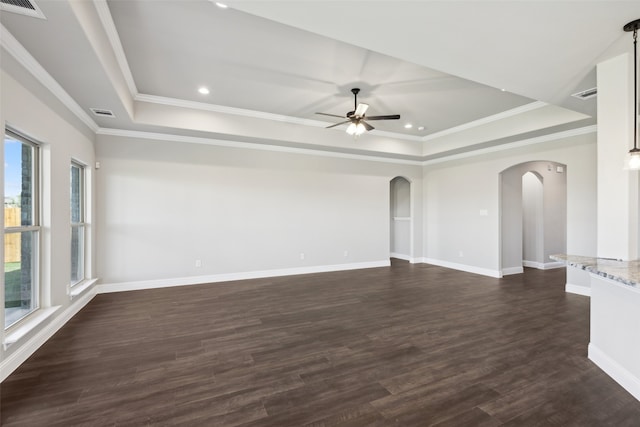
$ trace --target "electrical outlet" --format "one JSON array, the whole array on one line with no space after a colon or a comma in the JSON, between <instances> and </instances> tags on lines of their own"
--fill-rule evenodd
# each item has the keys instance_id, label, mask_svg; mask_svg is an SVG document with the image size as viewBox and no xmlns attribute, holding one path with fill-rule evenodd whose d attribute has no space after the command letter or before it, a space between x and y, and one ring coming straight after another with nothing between
<instances>
[{"instance_id":1,"label":"electrical outlet","mask_svg":"<svg viewBox=\"0 0 640 427\"><path fill-rule=\"evenodd\" d=\"M300 253L300 260L304 260L305 259L305 255L304 253Z\"/></svg>"},{"instance_id":2,"label":"electrical outlet","mask_svg":"<svg viewBox=\"0 0 640 427\"><path fill-rule=\"evenodd\" d=\"M348 257L348 252L346 249L344 252L344 257Z\"/></svg>"},{"instance_id":3,"label":"electrical outlet","mask_svg":"<svg viewBox=\"0 0 640 427\"><path fill-rule=\"evenodd\" d=\"M460 258L464 257L464 255L463 251L459 251L459 257L462 257Z\"/></svg>"},{"instance_id":4,"label":"electrical outlet","mask_svg":"<svg viewBox=\"0 0 640 427\"><path fill-rule=\"evenodd\" d=\"M196 259L195 262L195 266L196 268L200 268L202 267L202 263L201 259Z\"/></svg>"}]
</instances>

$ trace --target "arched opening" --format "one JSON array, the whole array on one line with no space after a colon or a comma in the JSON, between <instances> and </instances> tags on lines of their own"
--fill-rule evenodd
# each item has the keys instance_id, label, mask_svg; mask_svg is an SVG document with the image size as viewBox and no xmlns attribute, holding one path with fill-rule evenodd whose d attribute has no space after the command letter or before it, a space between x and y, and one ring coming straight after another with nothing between
<instances>
[{"instance_id":1,"label":"arched opening","mask_svg":"<svg viewBox=\"0 0 640 427\"><path fill-rule=\"evenodd\" d=\"M535 267L544 262L544 222L543 179L537 172L526 172L522 177L522 242L523 266L528 267Z\"/></svg>"},{"instance_id":2,"label":"arched opening","mask_svg":"<svg viewBox=\"0 0 640 427\"><path fill-rule=\"evenodd\" d=\"M412 255L411 240L412 217L411 216L411 184L405 177L396 177L390 181L390 257L407 260L411 260Z\"/></svg>"},{"instance_id":3,"label":"arched opening","mask_svg":"<svg viewBox=\"0 0 640 427\"><path fill-rule=\"evenodd\" d=\"M566 222L567 210L566 165L548 161L532 161L513 166L500 173L501 246L500 247L501 271L503 275L522 273L525 266L543 269L559 267L559 263L550 260L549 255L566 252Z\"/></svg>"}]
</instances>

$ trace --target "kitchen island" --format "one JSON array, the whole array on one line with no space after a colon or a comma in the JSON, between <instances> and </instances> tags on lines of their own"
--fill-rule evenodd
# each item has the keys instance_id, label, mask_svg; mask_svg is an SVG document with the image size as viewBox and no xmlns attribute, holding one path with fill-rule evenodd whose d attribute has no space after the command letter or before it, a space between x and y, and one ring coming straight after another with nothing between
<instances>
[{"instance_id":1,"label":"kitchen island","mask_svg":"<svg viewBox=\"0 0 640 427\"><path fill-rule=\"evenodd\" d=\"M590 341L588 349L588 357L598 366L640 401L640 260L626 261L567 255L552 255L551 259L565 262L567 266L583 270L589 273L591 306L590 319Z\"/></svg>"}]
</instances>

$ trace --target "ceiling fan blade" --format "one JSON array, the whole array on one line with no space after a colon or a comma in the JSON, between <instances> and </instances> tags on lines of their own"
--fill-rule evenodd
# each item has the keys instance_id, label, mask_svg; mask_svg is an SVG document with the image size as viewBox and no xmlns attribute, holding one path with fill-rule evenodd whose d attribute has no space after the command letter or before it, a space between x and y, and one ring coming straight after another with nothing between
<instances>
[{"instance_id":1,"label":"ceiling fan blade","mask_svg":"<svg viewBox=\"0 0 640 427\"><path fill-rule=\"evenodd\" d=\"M326 129L333 128L339 126L343 124L350 123L351 121L352 120L348 120L343 122L342 122L332 125L326 127Z\"/></svg>"},{"instance_id":2,"label":"ceiling fan blade","mask_svg":"<svg viewBox=\"0 0 640 427\"><path fill-rule=\"evenodd\" d=\"M358 117L363 117L369 107L369 104L359 103L355 111L354 115Z\"/></svg>"},{"instance_id":3,"label":"ceiling fan blade","mask_svg":"<svg viewBox=\"0 0 640 427\"><path fill-rule=\"evenodd\" d=\"M395 120L400 119L400 115L381 115L379 116L367 116L366 119L369 120Z\"/></svg>"},{"instance_id":4,"label":"ceiling fan blade","mask_svg":"<svg viewBox=\"0 0 640 427\"><path fill-rule=\"evenodd\" d=\"M327 116L340 118L344 118L344 116L337 115L326 113L316 112L315 114Z\"/></svg>"},{"instance_id":5,"label":"ceiling fan blade","mask_svg":"<svg viewBox=\"0 0 640 427\"><path fill-rule=\"evenodd\" d=\"M367 131L371 131L371 130L375 129L375 128L363 120L360 120L360 123L362 123Z\"/></svg>"}]
</instances>

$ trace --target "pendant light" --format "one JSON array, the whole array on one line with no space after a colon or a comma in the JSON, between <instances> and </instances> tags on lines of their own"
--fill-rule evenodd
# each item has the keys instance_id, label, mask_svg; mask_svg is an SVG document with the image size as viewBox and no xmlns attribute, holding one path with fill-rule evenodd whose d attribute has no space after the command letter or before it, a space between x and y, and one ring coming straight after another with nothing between
<instances>
[{"instance_id":1,"label":"pendant light","mask_svg":"<svg viewBox=\"0 0 640 427\"><path fill-rule=\"evenodd\" d=\"M638 110L637 89L638 78L637 71L637 34L640 27L640 18L627 24L623 28L625 32L633 32L634 58L634 110L633 114L634 124L633 130L634 146L629 152L629 160L628 165L630 170L640 170L640 148L638 148L638 134L637 119L638 115L637 108Z\"/></svg>"}]
</instances>

